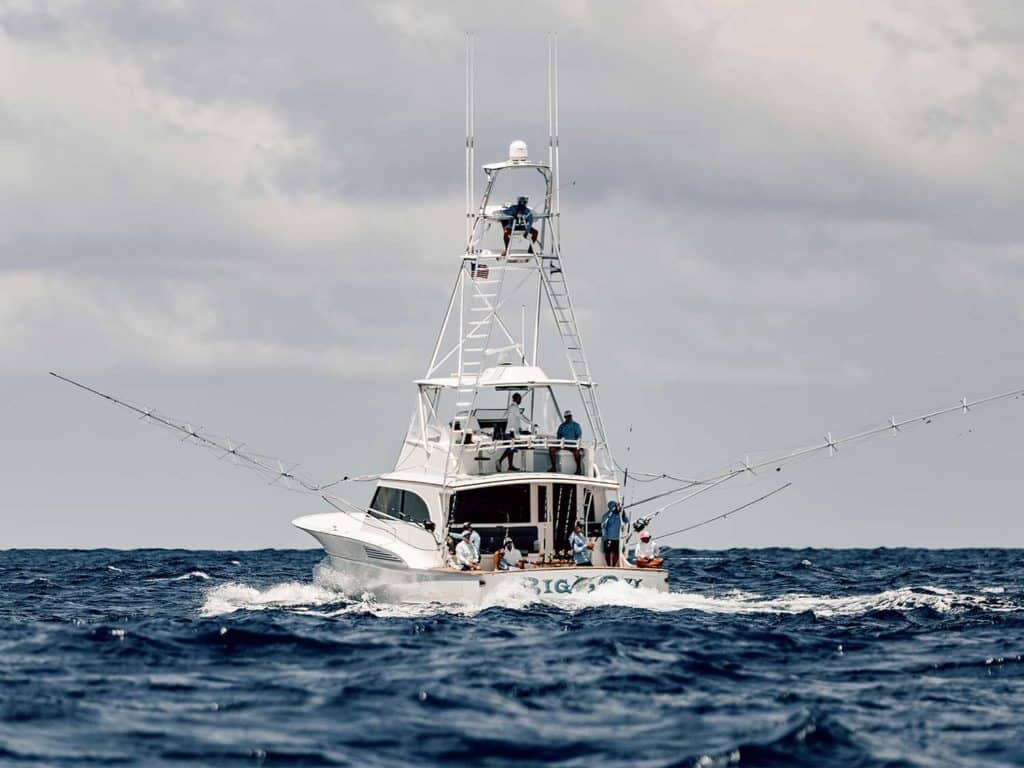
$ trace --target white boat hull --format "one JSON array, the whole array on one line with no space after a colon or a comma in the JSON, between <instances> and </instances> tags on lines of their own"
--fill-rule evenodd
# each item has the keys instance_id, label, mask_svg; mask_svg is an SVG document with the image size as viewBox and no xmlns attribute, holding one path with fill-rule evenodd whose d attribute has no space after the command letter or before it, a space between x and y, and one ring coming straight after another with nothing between
<instances>
[{"instance_id":1,"label":"white boat hull","mask_svg":"<svg viewBox=\"0 0 1024 768\"><path fill-rule=\"evenodd\" d=\"M425 570L388 568L329 555L331 566L340 576L346 588L369 594L379 600L389 602L448 602L477 604L500 601L502 597L536 597L541 600L558 600L590 593L607 584L620 583L634 589L646 589L668 592L667 571L657 569L590 567L541 567L503 571L462 572L451 570Z\"/></svg>"},{"instance_id":2,"label":"white boat hull","mask_svg":"<svg viewBox=\"0 0 1024 768\"><path fill-rule=\"evenodd\" d=\"M347 592L360 595L368 593L380 601L413 603L440 602L478 604L499 601L504 597L535 597L543 601L568 599L593 592L605 585L622 584L628 588L668 592L667 571L660 569L643 569L632 567L531 567L506 571L485 570L465 572L443 567L412 567L401 557L404 547L394 543L389 546L379 539L368 541L351 529L348 536L338 534L333 518L319 516L296 520L296 524L314 536L325 549L340 586ZM324 522L330 522L332 530L325 530Z\"/></svg>"}]
</instances>

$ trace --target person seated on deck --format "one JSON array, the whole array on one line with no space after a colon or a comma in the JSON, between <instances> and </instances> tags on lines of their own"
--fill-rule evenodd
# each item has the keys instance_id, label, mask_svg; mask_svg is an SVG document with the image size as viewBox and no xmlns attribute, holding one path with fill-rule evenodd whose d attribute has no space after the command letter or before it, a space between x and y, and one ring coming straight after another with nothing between
<instances>
[{"instance_id":1,"label":"person seated on deck","mask_svg":"<svg viewBox=\"0 0 1024 768\"><path fill-rule=\"evenodd\" d=\"M515 546L513 540L509 537L505 537L502 548L494 554L495 569L505 571L525 568L526 562L521 553Z\"/></svg>"},{"instance_id":2,"label":"person seated on deck","mask_svg":"<svg viewBox=\"0 0 1024 768\"><path fill-rule=\"evenodd\" d=\"M533 227L534 215L528 204L528 196L519 196L516 202L498 210L496 215L502 219L505 250L502 255L507 254L510 241L513 231L523 232L525 237L532 242L529 248L529 253L534 253L534 248L539 234L537 229Z\"/></svg>"},{"instance_id":3,"label":"person seated on deck","mask_svg":"<svg viewBox=\"0 0 1024 768\"><path fill-rule=\"evenodd\" d=\"M649 532L645 530L639 534L640 541L637 546L635 551L634 558L635 565L640 568L660 568L664 562L664 558L658 557L659 549Z\"/></svg>"},{"instance_id":4,"label":"person seated on deck","mask_svg":"<svg viewBox=\"0 0 1024 768\"><path fill-rule=\"evenodd\" d=\"M463 571L479 570L479 558L470 542L471 531L465 529L462 533L461 540L456 547L455 555L456 565Z\"/></svg>"},{"instance_id":5,"label":"person seated on deck","mask_svg":"<svg viewBox=\"0 0 1024 768\"><path fill-rule=\"evenodd\" d=\"M582 430L579 424L573 421L571 410L565 410L563 423L559 425L556 435L556 439L576 441L577 445L565 448L571 451L576 463L576 474L582 474L581 461L581 452L578 444L582 437ZM548 471L553 473L558 471L557 466L557 454L560 448L552 445L549 449L550 466Z\"/></svg>"},{"instance_id":6,"label":"person seated on deck","mask_svg":"<svg viewBox=\"0 0 1024 768\"><path fill-rule=\"evenodd\" d=\"M621 529L623 524L628 524L628 519L617 501L608 501L607 510L602 519L601 525L603 545L606 562L610 567L619 567Z\"/></svg>"},{"instance_id":7,"label":"person seated on deck","mask_svg":"<svg viewBox=\"0 0 1024 768\"><path fill-rule=\"evenodd\" d=\"M515 441L520 434L527 433L523 428L525 420L521 408L521 396L518 392L513 394L506 415L506 430L503 437L507 441ZM521 470L513 465L513 458L517 449L509 445L498 459L496 470L501 471L502 462L507 458L508 462L508 471L515 472Z\"/></svg>"},{"instance_id":8,"label":"person seated on deck","mask_svg":"<svg viewBox=\"0 0 1024 768\"><path fill-rule=\"evenodd\" d=\"M577 521L574 527L573 533L569 536L569 545L572 553L574 564L579 567L592 565L590 558L590 551L593 547L593 542L588 542L583 533L583 526L582 522Z\"/></svg>"}]
</instances>

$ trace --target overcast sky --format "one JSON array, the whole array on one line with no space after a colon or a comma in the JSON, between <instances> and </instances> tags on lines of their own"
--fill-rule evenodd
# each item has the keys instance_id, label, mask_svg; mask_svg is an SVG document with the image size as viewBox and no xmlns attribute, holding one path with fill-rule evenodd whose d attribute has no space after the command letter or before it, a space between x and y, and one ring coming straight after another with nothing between
<instances>
[{"instance_id":1,"label":"overcast sky","mask_svg":"<svg viewBox=\"0 0 1024 768\"><path fill-rule=\"evenodd\" d=\"M0 3L0 546L290 547L312 544L289 519L326 508L319 500L274 488L45 375L54 369L296 461L314 478L387 470L394 461L413 401L411 379L423 374L458 264L463 226L463 35L477 34L478 161L502 159L511 138L524 138L539 155L546 140L545 32L560 33L563 249L615 453L634 469L699 474L778 449L1024 384L1020 339L1024 314L1024 108L1024 8L1001 2L649 2L645 3L25 2ZM666 512L665 531L725 511L788 480L794 486L736 517L673 541L686 546L1024 546L1019 497L1024 400L1014 400L744 482ZM369 488L355 485L351 497L366 502Z\"/></svg>"}]
</instances>

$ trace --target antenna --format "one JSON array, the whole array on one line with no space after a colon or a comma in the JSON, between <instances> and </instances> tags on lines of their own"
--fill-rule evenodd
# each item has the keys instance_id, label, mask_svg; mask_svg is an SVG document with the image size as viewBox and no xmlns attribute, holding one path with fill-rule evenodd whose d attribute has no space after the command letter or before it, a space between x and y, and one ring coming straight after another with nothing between
<instances>
[{"instance_id":1,"label":"antenna","mask_svg":"<svg viewBox=\"0 0 1024 768\"><path fill-rule=\"evenodd\" d=\"M548 47L547 68L547 83L548 91L547 95L548 101L548 164L553 170L554 160L554 147L553 82L553 33L548 33L547 40Z\"/></svg>"},{"instance_id":2,"label":"antenna","mask_svg":"<svg viewBox=\"0 0 1024 768\"><path fill-rule=\"evenodd\" d=\"M551 35L551 78L550 85L552 121L552 166L554 189L554 205L556 236L556 241L560 242L560 171L559 148L559 106L558 83L558 37L556 32Z\"/></svg>"},{"instance_id":3,"label":"antenna","mask_svg":"<svg viewBox=\"0 0 1024 768\"><path fill-rule=\"evenodd\" d=\"M474 39L472 33L466 33L466 61L465 84L466 113L465 118L465 160L466 164L465 173L466 195L466 230L467 252L472 248L474 190L474 180L473 167L475 159L474 116L475 107L474 102L475 78L474 65Z\"/></svg>"}]
</instances>

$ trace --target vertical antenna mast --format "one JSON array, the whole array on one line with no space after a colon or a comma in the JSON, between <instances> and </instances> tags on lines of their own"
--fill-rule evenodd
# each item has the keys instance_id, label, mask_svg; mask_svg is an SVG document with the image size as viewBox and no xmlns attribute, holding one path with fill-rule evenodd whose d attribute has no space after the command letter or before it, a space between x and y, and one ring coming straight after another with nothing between
<instances>
[{"instance_id":1,"label":"vertical antenna mast","mask_svg":"<svg viewBox=\"0 0 1024 768\"><path fill-rule=\"evenodd\" d=\"M474 43L472 33L466 33L466 62L465 85L466 110L465 121L465 156L466 164L465 173L466 195L466 230L467 252L472 246L473 224L474 182L473 167L475 158L474 119Z\"/></svg>"},{"instance_id":2,"label":"vertical antenna mast","mask_svg":"<svg viewBox=\"0 0 1024 768\"><path fill-rule=\"evenodd\" d=\"M547 37L547 79L548 121L548 165L553 169L554 135L553 108L553 77L552 73L553 59L553 34L549 33Z\"/></svg>"},{"instance_id":3,"label":"vertical antenna mast","mask_svg":"<svg viewBox=\"0 0 1024 768\"><path fill-rule=\"evenodd\" d=\"M553 121L553 168L554 202L556 246L560 252L560 168L559 153L558 76L558 40L557 33L553 33L553 44L552 93Z\"/></svg>"}]
</instances>

